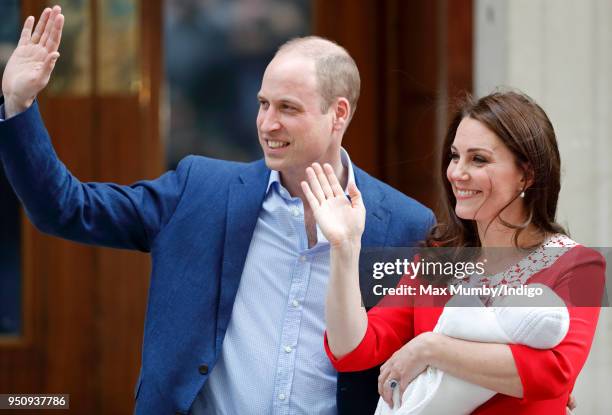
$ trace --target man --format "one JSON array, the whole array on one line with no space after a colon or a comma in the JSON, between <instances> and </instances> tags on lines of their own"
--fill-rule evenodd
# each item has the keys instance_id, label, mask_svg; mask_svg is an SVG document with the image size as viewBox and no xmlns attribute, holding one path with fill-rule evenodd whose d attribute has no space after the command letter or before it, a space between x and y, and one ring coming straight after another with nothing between
<instances>
[{"instance_id":1,"label":"man","mask_svg":"<svg viewBox=\"0 0 612 415\"><path fill-rule=\"evenodd\" d=\"M325 291L329 269L329 244L317 228L311 211L304 203L300 183L305 177L305 169L315 162L331 164L344 189L351 180L361 189L367 214L362 246L408 246L423 238L434 218L428 209L373 178L353 165L340 143L357 105L360 81L355 63L344 49L329 41L314 37L293 40L281 47L266 69L258 96L260 107L256 126L265 159L246 164L189 156L160 178L128 186L79 182L57 158L39 114L35 97L46 86L57 58L63 23L60 7L45 10L33 32L34 18L27 18L19 44L8 63L3 78L4 105L0 123L0 157L8 177L33 223L44 232L81 242L151 252L153 263L146 319L141 371L136 389L136 413L321 414L373 412L377 402L376 372L337 375L325 355L323 345Z\"/></svg>"}]
</instances>

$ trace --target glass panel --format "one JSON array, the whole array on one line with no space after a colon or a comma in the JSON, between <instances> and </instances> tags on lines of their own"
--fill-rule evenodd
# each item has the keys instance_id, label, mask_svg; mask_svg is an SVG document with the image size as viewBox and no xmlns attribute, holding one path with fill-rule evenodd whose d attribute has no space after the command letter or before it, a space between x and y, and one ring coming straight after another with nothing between
<instances>
[{"instance_id":1,"label":"glass panel","mask_svg":"<svg viewBox=\"0 0 612 415\"><path fill-rule=\"evenodd\" d=\"M0 13L0 73L3 73L6 64L10 56L18 41L20 26L20 15L19 0L5 0L2 4L2 13Z\"/></svg>"},{"instance_id":2,"label":"glass panel","mask_svg":"<svg viewBox=\"0 0 612 415\"><path fill-rule=\"evenodd\" d=\"M46 3L50 5L59 4L65 17L65 23L59 52L61 56L56 65L50 83L46 90L48 95L87 95L91 93L92 89L90 41L91 37L90 10L90 0L51 0Z\"/></svg>"},{"instance_id":3,"label":"glass panel","mask_svg":"<svg viewBox=\"0 0 612 415\"><path fill-rule=\"evenodd\" d=\"M20 228L21 221L18 201L8 183L4 174L4 170L0 167L0 335L15 335L20 334L22 322L21 311L22 297L21 293L20 252L21 241ZM21 25L20 4L19 0L3 0L0 16L0 73L4 73L4 68L18 40Z\"/></svg>"},{"instance_id":4,"label":"glass panel","mask_svg":"<svg viewBox=\"0 0 612 415\"><path fill-rule=\"evenodd\" d=\"M172 168L186 155L192 153L226 159L248 161L261 157L255 125L258 108L256 97L264 70L279 45L292 37L306 35L310 30L310 0L166 0L164 16L164 51L167 99L168 109L166 123L166 145L167 165Z\"/></svg>"},{"instance_id":5,"label":"glass panel","mask_svg":"<svg viewBox=\"0 0 612 415\"><path fill-rule=\"evenodd\" d=\"M101 94L121 94L138 92L140 83L140 70L139 49L140 45L139 32L139 0L98 0L98 11L97 15L98 25L97 49L98 57L98 88Z\"/></svg>"}]
</instances>

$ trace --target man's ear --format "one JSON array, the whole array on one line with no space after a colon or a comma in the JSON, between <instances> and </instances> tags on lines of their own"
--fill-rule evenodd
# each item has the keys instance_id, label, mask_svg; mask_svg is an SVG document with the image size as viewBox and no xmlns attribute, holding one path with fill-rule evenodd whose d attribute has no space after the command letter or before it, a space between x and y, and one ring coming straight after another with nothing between
<instances>
[{"instance_id":1,"label":"man's ear","mask_svg":"<svg viewBox=\"0 0 612 415\"><path fill-rule=\"evenodd\" d=\"M346 98L342 97L338 97L333 105L334 112L333 123L333 130L343 132L346 128L350 119L350 104Z\"/></svg>"}]
</instances>

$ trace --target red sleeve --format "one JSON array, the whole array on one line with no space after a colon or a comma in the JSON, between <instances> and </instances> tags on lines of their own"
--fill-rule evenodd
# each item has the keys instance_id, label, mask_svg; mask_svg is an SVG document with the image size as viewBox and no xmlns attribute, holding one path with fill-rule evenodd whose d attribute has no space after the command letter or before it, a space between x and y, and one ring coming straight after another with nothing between
<instances>
[{"instance_id":1,"label":"red sleeve","mask_svg":"<svg viewBox=\"0 0 612 415\"><path fill-rule=\"evenodd\" d=\"M325 333L324 342L326 352L334 367L341 372L360 371L374 367L384 362L396 351L409 341L414 335L414 309L411 299L405 297L400 301L396 298L385 297L379 304L368 311L368 325L364 337L358 346L351 352L339 358L335 357L330 350L327 339L327 333ZM412 285L407 279L403 279L399 286L403 284ZM406 304L401 307L400 303Z\"/></svg>"},{"instance_id":2,"label":"red sleeve","mask_svg":"<svg viewBox=\"0 0 612 415\"><path fill-rule=\"evenodd\" d=\"M556 347L546 350L540 350L521 345L509 345L523 386L523 402L538 400L552 399L572 389L576 379L588 356L597 324L604 285L605 261L597 252L579 246L566 254L557 261L563 261L561 266L568 270L554 280L553 289L567 302L570 319L570 326L565 339ZM576 298L580 300L577 306Z\"/></svg>"}]
</instances>

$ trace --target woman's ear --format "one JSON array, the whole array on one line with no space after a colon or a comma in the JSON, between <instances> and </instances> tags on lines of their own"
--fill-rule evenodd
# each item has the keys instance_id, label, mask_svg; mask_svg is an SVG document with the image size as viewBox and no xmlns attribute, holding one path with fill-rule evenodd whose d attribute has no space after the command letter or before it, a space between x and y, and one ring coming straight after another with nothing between
<instances>
[{"instance_id":1,"label":"woman's ear","mask_svg":"<svg viewBox=\"0 0 612 415\"><path fill-rule=\"evenodd\" d=\"M528 189L529 188L533 185L534 181L534 171L532 167L528 164L525 164L521 167L523 167L523 176L521 180L524 189Z\"/></svg>"}]
</instances>

